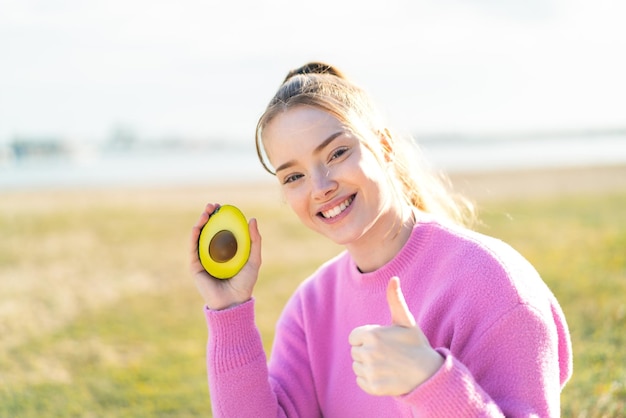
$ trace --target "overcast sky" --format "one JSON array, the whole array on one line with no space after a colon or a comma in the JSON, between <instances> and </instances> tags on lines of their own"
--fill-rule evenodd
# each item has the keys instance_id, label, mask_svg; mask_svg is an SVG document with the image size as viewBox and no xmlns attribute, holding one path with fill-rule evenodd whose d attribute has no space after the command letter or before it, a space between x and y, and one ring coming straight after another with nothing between
<instances>
[{"instance_id":1,"label":"overcast sky","mask_svg":"<svg viewBox=\"0 0 626 418\"><path fill-rule=\"evenodd\" d=\"M143 139L167 136L220 137L251 140L256 121L287 71L309 60L324 60L336 65L370 91L396 127L414 132L445 132L576 129L626 127L626 1L620 0L417 0L356 1L324 0L301 2L293 0L0 0L0 142L19 136L53 136L76 140L102 140L117 127L131 129Z\"/></svg>"}]
</instances>

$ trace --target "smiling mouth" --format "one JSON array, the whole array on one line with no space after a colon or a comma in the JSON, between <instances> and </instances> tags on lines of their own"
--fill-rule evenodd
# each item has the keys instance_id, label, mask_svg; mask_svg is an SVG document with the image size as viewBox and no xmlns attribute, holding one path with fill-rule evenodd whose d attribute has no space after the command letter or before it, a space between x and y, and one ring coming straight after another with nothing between
<instances>
[{"instance_id":1,"label":"smiling mouth","mask_svg":"<svg viewBox=\"0 0 626 418\"><path fill-rule=\"evenodd\" d=\"M330 219L335 217L342 213L345 209L349 207L352 202L353 202L355 195L352 195L340 204L329 210L320 212L321 216L326 219Z\"/></svg>"}]
</instances>

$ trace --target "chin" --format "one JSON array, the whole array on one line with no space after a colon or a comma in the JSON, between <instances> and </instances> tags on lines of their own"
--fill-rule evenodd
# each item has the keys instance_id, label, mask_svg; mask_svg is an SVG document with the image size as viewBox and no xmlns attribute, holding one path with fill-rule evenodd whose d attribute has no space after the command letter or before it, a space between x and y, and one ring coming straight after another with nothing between
<instances>
[{"instance_id":1,"label":"chin","mask_svg":"<svg viewBox=\"0 0 626 418\"><path fill-rule=\"evenodd\" d=\"M323 234L327 238L332 241L337 245L346 246L353 243L359 239L362 234L349 234L351 235L343 234Z\"/></svg>"}]
</instances>

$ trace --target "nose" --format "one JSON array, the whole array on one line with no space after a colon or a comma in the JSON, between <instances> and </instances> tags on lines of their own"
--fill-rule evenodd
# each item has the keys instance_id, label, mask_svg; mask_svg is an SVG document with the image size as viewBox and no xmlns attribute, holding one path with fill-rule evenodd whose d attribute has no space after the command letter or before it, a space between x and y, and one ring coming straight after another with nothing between
<instances>
[{"instance_id":1,"label":"nose","mask_svg":"<svg viewBox=\"0 0 626 418\"><path fill-rule=\"evenodd\" d=\"M322 167L313 174L312 185L312 195L314 199L319 200L323 200L327 198L337 187L337 182L333 179L332 172L326 167Z\"/></svg>"}]
</instances>

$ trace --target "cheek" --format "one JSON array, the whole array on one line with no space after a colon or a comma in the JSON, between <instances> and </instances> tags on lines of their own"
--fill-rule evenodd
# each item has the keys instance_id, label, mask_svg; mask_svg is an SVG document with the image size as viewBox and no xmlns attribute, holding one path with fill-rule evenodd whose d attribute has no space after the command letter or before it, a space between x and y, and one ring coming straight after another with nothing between
<instances>
[{"instance_id":1,"label":"cheek","mask_svg":"<svg viewBox=\"0 0 626 418\"><path fill-rule=\"evenodd\" d=\"M383 204L382 202L388 202L392 192L390 183L389 172L376 161L373 157L369 160L362 160L360 163L360 181L364 188L368 189L368 194L377 198Z\"/></svg>"},{"instance_id":2,"label":"cheek","mask_svg":"<svg viewBox=\"0 0 626 418\"><path fill-rule=\"evenodd\" d=\"M283 195L286 202L294 213L301 219L308 217L308 203L303 192L299 190L295 189L288 189L283 191Z\"/></svg>"},{"instance_id":3,"label":"cheek","mask_svg":"<svg viewBox=\"0 0 626 418\"><path fill-rule=\"evenodd\" d=\"M370 156L369 158L364 158L360 159L354 168L353 172L359 177L361 182L371 185L375 184L379 184L385 181L386 177L386 173L385 173L380 165L374 158Z\"/></svg>"}]
</instances>

